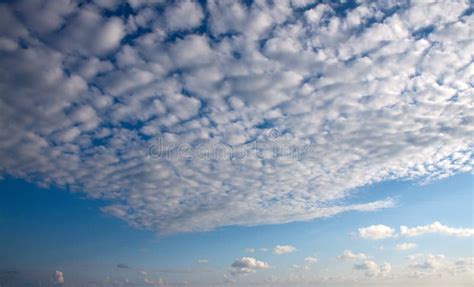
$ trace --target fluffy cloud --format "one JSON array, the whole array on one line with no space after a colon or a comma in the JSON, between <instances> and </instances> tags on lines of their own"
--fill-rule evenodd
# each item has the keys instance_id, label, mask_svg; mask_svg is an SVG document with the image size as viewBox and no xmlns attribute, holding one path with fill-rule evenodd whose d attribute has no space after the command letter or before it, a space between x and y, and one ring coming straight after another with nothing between
<instances>
[{"instance_id":1,"label":"fluffy cloud","mask_svg":"<svg viewBox=\"0 0 474 287\"><path fill-rule=\"evenodd\" d=\"M393 228L383 225L374 225L367 227L358 229L358 233L361 238L369 239L373 240L377 240L389 238L394 236L395 232Z\"/></svg>"},{"instance_id":2,"label":"fluffy cloud","mask_svg":"<svg viewBox=\"0 0 474 287\"><path fill-rule=\"evenodd\" d=\"M470 237L474 236L474 229L470 228L455 228L444 225L437 221L428 225L413 227L412 228L405 226L400 226L400 234L403 236L412 237L432 233L436 233L449 236L462 237Z\"/></svg>"},{"instance_id":3,"label":"fluffy cloud","mask_svg":"<svg viewBox=\"0 0 474 287\"><path fill-rule=\"evenodd\" d=\"M271 224L309 220L350 211L372 211L395 206L391 198L356 204L348 200L355 188L386 180L415 179L425 182L472 170L473 94L472 82L473 16L466 1L413 1L363 2L344 10L337 4L306 5L304 1L254 1L250 4L238 1L209 1L205 7L194 1L180 1L166 6L158 1L128 1L134 13L115 13L113 2L39 1L11 1L0 4L0 66L9 68L0 75L0 173L47 186L53 185L85 193L88 197L105 200L103 211L124 220L133 226L152 230L160 234L211 230L220 226ZM217 156L214 147L243 152ZM203 151L207 158L184 156L190 151ZM158 141L166 145L160 149L152 149Z\"/></svg>"},{"instance_id":4,"label":"fluffy cloud","mask_svg":"<svg viewBox=\"0 0 474 287\"><path fill-rule=\"evenodd\" d=\"M370 277L380 276L384 276L388 274L392 269L392 265L391 267L390 263L384 262L383 264L379 265L373 261L371 260L366 260L365 262L359 263L354 264L354 269L357 270L365 271L365 276Z\"/></svg>"},{"instance_id":5,"label":"fluffy cloud","mask_svg":"<svg viewBox=\"0 0 474 287\"><path fill-rule=\"evenodd\" d=\"M366 254L362 253L354 253L350 250L345 250L342 255L341 255L338 257L339 259L347 261L348 260L365 260L369 258Z\"/></svg>"},{"instance_id":6,"label":"fluffy cloud","mask_svg":"<svg viewBox=\"0 0 474 287\"><path fill-rule=\"evenodd\" d=\"M370 260L366 260L365 262L359 263L354 264L354 269L356 270L365 271L365 276L369 277L382 276L382 277L387 275L387 274L391 272L392 267L391 266L388 262L384 262L384 263L380 265Z\"/></svg>"},{"instance_id":7,"label":"fluffy cloud","mask_svg":"<svg viewBox=\"0 0 474 287\"><path fill-rule=\"evenodd\" d=\"M193 28L199 26L204 17L204 15L199 3L196 1L184 0L186 1L178 1L173 5L167 7L164 15L165 17L167 27L172 31L177 30L184 30Z\"/></svg>"},{"instance_id":8,"label":"fluffy cloud","mask_svg":"<svg viewBox=\"0 0 474 287\"><path fill-rule=\"evenodd\" d=\"M439 254L437 255L429 254L425 256L421 254L417 255L411 256L409 258L410 262L409 266L413 268L420 269L428 271L433 271L439 269L444 266L445 262L445 255Z\"/></svg>"},{"instance_id":9,"label":"fluffy cloud","mask_svg":"<svg viewBox=\"0 0 474 287\"><path fill-rule=\"evenodd\" d=\"M399 243L401 244L397 244L395 247L396 250L403 251L409 250L417 248L417 244L413 243Z\"/></svg>"},{"instance_id":10,"label":"fluffy cloud","mask_svg":"<svg viewBox=\"0 0 474 287\"><path fill-rule=\"evenodd\" d=\"M274 254L279 255L290 253L291 253L297 250L296 249L294 246L288 245L278 245L274 247L273 252Z\"/></svg>"},{"instance_id":11,"label":"fluffy cloud","mask_svg":"<svg viewBox=\"0 0 474 287\"><path fill-rule=\"evenodd\" d=\"M247 257L241 257L243 258L237 260L233 262L231 266L232 270L232 274L243 274L254 273L256 270L261 269L266 269L271 268L269 264L265 262L256 260L255 258Z\"/></svg>"},{"instance_id":12,"label":"fluffy cloud","mask_svg":"<svg viewBox=\"0 0 474 287\"><path fill-rule=\"evenodd\" d=\"M449 258L442 254L416 254L407 257L408 261L407 269L412 277L420 278L434 276L439 279L442 276L447 276L451 278L467 276L468 281L472 280L472 274L474 271L474 262L472 257L458 258Z\"/></svg>"}]
</instances>

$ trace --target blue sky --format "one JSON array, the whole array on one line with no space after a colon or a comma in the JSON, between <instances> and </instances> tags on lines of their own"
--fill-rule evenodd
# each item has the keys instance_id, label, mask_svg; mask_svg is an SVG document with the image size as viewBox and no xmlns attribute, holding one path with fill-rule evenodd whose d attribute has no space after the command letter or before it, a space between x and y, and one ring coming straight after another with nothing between
<instances>
[{"instance_id":1,"label":"blue sky","mask_svg":"<svg viewBox=\"0 0 474 287\"><path fill-rule=\"evenodd\" d=\"M37 0L0 2L0 158L1 286L307 286L316 285L339 286L466 286L473 277L472 156L474 125L473 82L474 18L471 1L399 0L361 1L268 0L238 1Z\"/></svg>"},{"instance_id":2,"label":"blue sky","mask_svg":"<svg viewBox=\"0 0 474 287\"><path fill-rule=\"evenodd\" d=\"M39 280L48 281L48 271L58 268L71 275L75 287L87 281L104 282L106 277L135 280L141 277L140 271L145 271L156 280L160 278L172 282L180 282L187 276L201 283L207 284L222 281L231 263L238 258L248 256L257 257L273 266L271 270L265 270L265 277L289 273L294 264L303 266L305 257L315 257L319 261L311 266L309 271L301 271L311 274L336 274L351 271L352 265L337 258L346 250L367 254L378 260L390 261L392 265L400 268L407 264L407 256L420 253L445 255L451 258L465 257L472 254L472 238L460 238L439 234L429 234L411 238L391 238L374 241L357 237L358 228L378 224L383 224L397 229L401 225L421 226L438 221L449 226L472 226L473 178L468 174L462 174L426 185L420 185L414 182L386 182L356 190L354 200L388 196L396 198L398 204L396 208L364 213L352 212L306 222L250 227L227 227L211 232L184 234L158 238L154 232L136 230L119 220L103 214L98 210L104 202L87 200L79 194L71 194L56 188L44 189L23 181L8 178L1 182L1 228L2 248L2 270L15 270L21 273L36 272L41 274L30 281ZM277 256L272 251L276 245L290 245L296 247L296 252ZM417 244L416 250L396 251L395 246L403 241ZM117 268L118 264L128 265L129 269ZM201 259L209 260L207 264L198 264ZM182 276L191 270L196 272Z\"/></svg>"}]
</instances>

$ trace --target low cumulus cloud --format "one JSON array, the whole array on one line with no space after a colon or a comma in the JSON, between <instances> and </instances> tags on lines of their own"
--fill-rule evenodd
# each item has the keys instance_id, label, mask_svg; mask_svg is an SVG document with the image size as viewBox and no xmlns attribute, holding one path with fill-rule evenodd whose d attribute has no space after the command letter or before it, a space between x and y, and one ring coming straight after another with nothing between
<instances>
[{"instance_id":1,"label":"low cumulus cloud","mask_svg":"<svg viewBox=\"0 0 474 287\"><path fill-rule=\"evenodd\" d=\"M279 255L291 253L296 251L296 248L294 246L288 245L278 245L274 247L273 252L274 254Z\"/></svg>"},{"instance_id":2,"label":"low cumulus cloud","mask_svg":"<svg viewBox=\"0 0 474 287\"><path fill-rule=\"evenodd\" d=\"M391 272L392 268L390 264L387 262L385 262L379 265L373 261L369 260L367 260L361 263L357 263L353 266L355 270L364 271L365 271L365 276L370 277L383 277L387 275Z\"/></svg>"},{"instance_id":3,"label":"low cumulus cloud","mask_svg":"<svg viewBox=\"0 0 474 287\"><path fill-rule=\"evenodd\" d=\"M366 254L362 253L355 253L350 250L345 250L342 255L341 254L338 258L342 260L348 261L351 260L365 260L369 258Z\"/></svg>"},{"instance_id":4,"label":"low cumulus cloud","mask_svg":"<svg viewBox=\"0 0 474 287\"><path fill-rule=\"evenodd\" d=\"M426 234L439 234L447 236L460 237L474 237L474 229L470 228L456 227L452 227L444 225L437 221L435 222L431 224L413 227L409 227L404 225L400 225L399 235L405 237L414 237ZM378 224L358 229L358 237L373 240L377 240L390 238L399 236L395 233L395 229L386 225ZM396 246L396 250L406 250L416 248L417 245L413 243L401 243Z\"/></svg>"},{"instance_id":5,"label":"low cumulus cloud","mask_svg":"<svg viewBox=\"0 0 474 287\"><path fill-rule=\"evenodd\" d=\"M425 234L440 234L448 236L461 237L474 237L474 229L470 228L460 228L450 227L446 225L441 224L440 222L436 221L434 223L422 226L411 227L404 226L400 226L400 233L402 236L411 237L417 236Z\"/></svg>"},{"instance_id":6,"label":"low cumulus cloud","mask_svg":"<svg viewBox=\"0 0 474 287\"><path fill-rule=\"evenodd\" d=\"M250 257L243 257L240 259L238 259L232 263L231 268L232 268L231 273L235 275L246 274L253 273L260 269L266 269L271 268L269 264L263 261L260 261L254 258Z\"/></svg>"},{"instance_id":7,"label":"low cumulus cloud","mask_svg":"<svg viewBox=\"0 0 474 287\"><path fill-rule=\"evenodd\" d=\"M384 239L393 237L395 234L395 230L391 227L379 224L380 225L374 225L367 227L363 228L359 228L358 231L359 237L367 239L376 240Z\"/></svg>"},{"instance_id":8,"label":"low cumulus cloud","mask_svg":"<svg viewBox=\"0 0 474 287\"><path fill-rule=\"evenodd\" d=\"M445 260L446 256L442 254L435 254L437 255L432 254L422 255L424 254L420 254L416 255L410 256L408 258L410 262L409 267L417 269L421 269L427 271L433 271L437 270L441 268L446 264Z\"/></svg>"},{"instance_id":9,"label":"low cumulus cloud","mask_svg":"<svg viewBox=\"0 0 474 287\"><path fill-rule=\"evenodd\" d=\"M408 263L407 268L412 277L420 278L434 276L437 278L444 276L460 276L467 275L467 278L471 278L474 271L474 262L473 257L450 258L443 254L420 254L422 253L408 256Z\"/></svg>"},{"instance_id":10,"label":"low cumulus cloud","mask_svg":"<svg viewBox=\"0 0 474 287\"><path fill-rule=\"evenodd\" d=\"M90 198L102 199L107 203L102 210L135 226L164 234L212 230L221 226L275 224L332 216L347 211L373 211L396 206L390 198L355 204L347 200L355 188L387 180L414 179L424 182L470 171L472 166L473 123L472 48L474 28L469 0L449 1L363 1L346 8L335 2L310 5L286 1L209 1L204 5L197 1L178 1L171 3L156 1L10 1L0 4L0 66L9 68L0 74L0 177L11 176L46 186L55 186L85 193Z\"/></svg>"}]
</instances>

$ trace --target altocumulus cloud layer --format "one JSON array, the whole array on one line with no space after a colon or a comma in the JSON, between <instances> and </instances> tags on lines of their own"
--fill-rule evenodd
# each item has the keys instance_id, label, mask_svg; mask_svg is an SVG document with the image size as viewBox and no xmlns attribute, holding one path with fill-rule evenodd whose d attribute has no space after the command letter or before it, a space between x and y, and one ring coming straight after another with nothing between
<instances>
[{"instance_id":1,"label":"altocumulus cloud layer","mask_svg":"<svg viewBox=\"0 0 474 287\"><path fill-rule=\"evenodd\" d=\"M0 172L44 185L54 185L84 192L89 196L108 201L104 211L125 220L134 226L151 229L161 234L207 230L222 226L268 224L310 219L350 210L368 211L393 206L391 199L350 205L345 199L351 189L384 180L397 179L431 180L471 170L474 67L472 63L474 47L474 21L469 1L415 1L391 0L344 4L313 4L309 1L254 1L250 4L237 1L178 2L166 5L155 1L102 1L15 1L0 5ZM187 144L188 148L221 145L249 150L245 156L228 159L171 156L157 159L147 155L148 148L159 138L169 145ZM257 141L278 146L311 146L311 156L275 156L250 148Z\"/></svg>"}]
</instances>

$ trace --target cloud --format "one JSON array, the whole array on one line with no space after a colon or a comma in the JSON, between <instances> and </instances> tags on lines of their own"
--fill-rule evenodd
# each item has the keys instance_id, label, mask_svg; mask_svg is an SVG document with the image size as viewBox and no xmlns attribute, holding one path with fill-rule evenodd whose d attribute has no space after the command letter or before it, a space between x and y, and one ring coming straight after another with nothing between
<instances>
[{"instance_id":1,"label":"cloud","mask_svg":"<svg viewBox=\"0 0 474 287\"><path fill-rule=\"evenodd\" d=\"M342 260L348 261L349 260L365 260L369 258L368 256L363 253L354 253L350 250L345 250L342 255L341 254L338 258Z\"/></svg>"},{"instance_id":2,"label":"cloud","mask_svg":"<svg viewBox=\"0 0 474 287\"><path fill-rule=\"evenodd\" d=\"M376 240L384 239L393 237L395 233L394 229L390 227L383 225L374 225L364 228L359 228L358 231L359 237L367 239Z\"/></svg>"},{"instance_id":3,"label":"cloud","mask_svg":"<svg viewBox=\"0 0 474 287\"><path fill-rule=\"evenodd\" d=\"M395 249L401 251L411 250L417 248L417 244L413 243L400 243L395 246Z\"/></svg>"},{"instance_id":4,"label":"cloud","mask_svg":"<svg viewBox=\"0 0 474 287\"><path fill-rule=\"evenodd\" d=\"M254 273L256 270L261 269L266 269L271 268L269 264L265 262L256 260L255 258L247 257L241 257L243 258L237 260L233 262L231 266L232 270L232 274L236 275L243 274Z\"/></svg>"},{"instance_id":5,"label":"cloud","mask_svg":"<svg viewBox=\"0 0 474 287\"><path fill-rule=\"evenodd\" d=\"M255 249L253 248L246 248L245 247L244 252L249 253L255 253Z\"/></svg>"},{"instance_id":6,"label":"cloud","mask_svg":"<svg viewBox=\"0 0 474 287\"><path fill-rule=\"evenodd\" d=\"M437 255L429 254L425 256L421 254L417 256L408 257L411 262L409 265L412 268L420 269L428 271L433 271L442 268L445 264L444 259L445 261L445 255L439 254ZM419 259L424 259L420 262Z\"/></svg>"},{"instance_id":7,"label":"cloud","mask_svg":"<svg viewBox=\"0 0 474 287\"><path fill-rule=\"evenodd\" d=\"M454 263L454 268L455 272L473 272L474 270L474 257L467 257L463 258L458 258Z\"/></svg>"},{"instance_id":8,"label":"cloud","mask_svg":"<svg viewBox=\"0 0 474 287\"><path fill-rule=\"evenodd\" d=\"M77 53L85 56L104 55L116 49L119 45L126 32L122 19L117 17L103 18L99 10L87 4L84 8L77 10L75 14L65 23L63 28L59 32L47 37L50 42L66 53Z\"/></svg>"},{"instance_id":9,"label":"cloud","mask_svg":"<svg viewBox=\"0 0 474 287\"><path fill-rule=\"evenodd\" d=\"M174 5L167 7L164 15L165 17L167 27L172 31L179 30L185 30L193 28L199 26L201 22L204 18L204 15L199 3L196 1L185 0L183 1L177 1Z\"/></svg>"},{"instance_id":10,"label":"cloud","mask_svg":"<svg viewBox=\"0 0 474 287\"><path fill-rule=\"evenodd\" d=\"M382 277L387 275L387 274L391 272L392 268L390 264L387 262L382 263L384 264L379 265L373 261L369 260L366 260L365 262L359 263L354 264L354 269L356 270L365 271L365 276L369 277L373 277L380 276Z\"/></svg>"},{"instance_id":11,"label":"cloud","mask_svg":"<svg viewBox=\"0 0 474 287\"><path fill-rule=\"evenodd\" d=\"M59 271L55 271L54 278L53 276L54 284L59 285L60 285L64 284L65 280L64 282L64 276L63 272Z\"/></svg>"},{"instance_id":12,"label":"cloud","mask_svg":"<svg viewBox=\"0 0 474 287\"><path fill-rule=\"evenodd\" d=\"M341 11L336 3L306 5L301 1L206 2L182 1L167 5L157 1L129 1L131 13L116 14L113 3L86 1L9 1L0 5L0 65L9 69L0 75L0 177L12 176L45 186L54 186L83 193L88 197L104 201L103 211L125 221L134 227L152 230L161 235L209 230L230 225L250 226L312 220L351 211L368 212L396 206L396 202L388 197L361 203L353 198L355 188L389 180L415 180L423 183L472 170L472 101L471 58L473 25L467 1L408 2L401 6L398 1L358 3ZM188 151L214 151L213 147L233 149L234 156L209 158L181 156ZM150 154L160 141L166 144L158 153ZM163 159L164 150L173 156Z\"/></svg>"},{"instance_id":13,"label":"cloud","mask_svg":"<svg viewBox=\"0 0 474 287\"><path fill-rule=\"evenodd\" d=\"M291 253L297 250L296 249L294 246L288 245L278 245L274 247L273 252L274 254L279 255Z\"/></svg>"},{"instance_id":14,"label":"cloud","mask_svg":"<svg viewBox=\"0 0 474 287\"><path fill-rule=\"evenodd\" d=\"M156 286L168 286L165 281L161 278L160 278L156 280L149 279L144 277L143 282L145 285Z\"/></svg>"},{"instance_id":15,"label":"cloud","mask_svg":"<svg viewBox=\"0 0 474 287\"><path fill-rule=\"evenodd\" d=\"M318 259L314 257L305 257L304 260L305 264L314 264L318 262Z\"/></svg>"},{"instance_id":16,"label":"cloud","mask_svg":"<svg viewBox=\"0 0 474 287\"><path fill-rule=\"evenodd\" d=\"M416 254L407 257L408 261L407 269L411 271L411 277L420 278L434 276L436 276L437 279L441 277L447 277L451 279L460 278L466 274L471 274L474 270L473 257L449 258L442 254ZM469 275L465 278L470 278L470 275Z\"/></svg>"},{"instance_id":17,"label":"cloud","mask_svg":"<svg viewBox=\"0 0 474 287\"><path fill-rule=\"evenodd\" d=\"M199 264L206 264L210 261L207 259L198 259L197 262Z\"/></svg>"},{"instance_id":18,"label":"cloud","mask_svg":"<svg viewBox=\"0 0 474 287\"><path fill-rule=\"evenodd\" d=\"M474 229L468 228L455 228L444 225L437 221L428 225L413 227L412 228L405 226L400 226L400 233L402 236L411 237L417 236L425 234L434 233L450 236L459 237L470 237L474 236Z\"/></svg>"}]
</instances>

